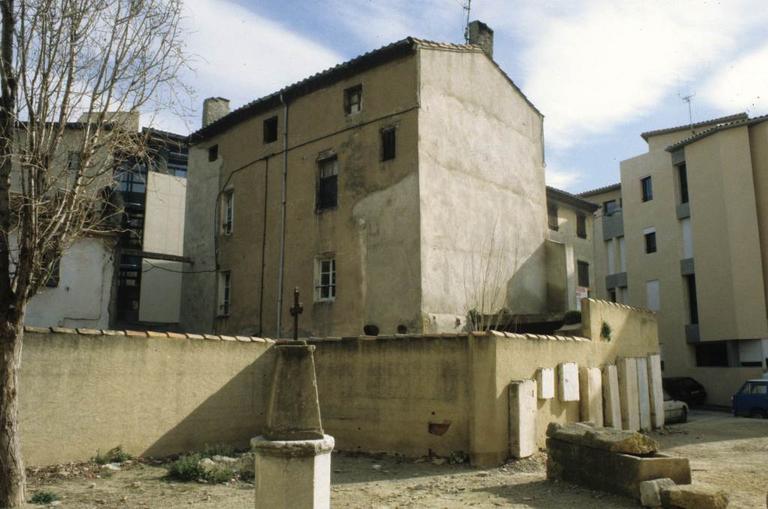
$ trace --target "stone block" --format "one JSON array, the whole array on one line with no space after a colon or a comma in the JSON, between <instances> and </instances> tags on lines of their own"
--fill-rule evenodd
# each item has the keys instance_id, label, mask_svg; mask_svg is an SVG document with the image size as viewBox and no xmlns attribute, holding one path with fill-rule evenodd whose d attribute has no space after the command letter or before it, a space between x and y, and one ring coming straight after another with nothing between
<instances>
[{"instance_id":1,"label":"stone block","mask_svg":"<svg viewBox=\"0 0 768 509\"><path fill-rule=\"evenodd\" d=\"M637 368L636 366L637 376L638 400L639 416L640 430L648 432L651 428L651 414L647 359L643 358L636 358Z\"/></svg>"},{"instance_id":2,"label":"stone block","mask_svg":"<svg viewBox=\"0 0 768 509\"><path fill-rule=\"evenodd\" d=\"M622 427L618 375L616 365L608 365L603 368L603 384L602 382L603 391L604 426L619 429L623 428Z\"/></svg>"},{"instance_id":3,"label":"stone block","mask_svg":"<svg viewBox=\"0 0 768 509\"><path fill-rule=\"evenodd\" d=\"M538 390L538 398L543 400L552 399L555 397L555 376L553 368L539 368L536 374Z\"/></svg>"},{"instance_id":4,"label":"stone block","mask_svg":"<svg viewBox=\"0 0 768 509\"><path fill-rule=\"evenodd\" d=\"M571 423L564 425L556 423L550 423L547 429L547 437L566 442L572 443L589 448L605 450L610 452L639 455L647 455L656 453L659 449L658 443L648 436L635 432L598 427L588 423Z\"/></svg>"},{"instance_id":5,"label":"stone block","mask_svg":"<svg viewBox=\"0 0 768 509\"><path fill-rule=\"evenodd\" d=\"M679 484L691 483L690 466L687 458L672 457L659 453L643 457L597 449L563 441L549 437L547 441L547 477L551 480L561 480L584 486L593 489L605 491L640 499L640 482L662 478L668 478Z\"/></svg>"},{"instance_id":6,"label":"stone block","mask_svg":"<svg viewBox=\"0 0 768 509\"><path fill-rule=\"evenodd\" d=\"M673 480L666 478L644 481L639 484L640 496L640 501L642 506L645 507L657 508L662 506L661 495L661 490L675 485Z\"/></svg>"},{"instance_id":7,"label":"stone block","mask_svg":"<svg viewBox=\"0 0 768 509\"><path fill-rule=\"evenodd\" d=\"M558 380L560 400L564 402L577 401L579 400L579 380L578 367L577 363L561 363L558 368Z\"/></svg>"},{"instance_id":8,"label":"stone block","mask_svg":"<svg viewBox=\"0 0 768 509\"><path fill-rule=\"evenodd\" d=\"M663 427L665 422L665 418L662 381L661 360L659 354L648 355L648 375L651 415L651 424L654 429L659 429Z\"/></svg>"},{"instance_id":9,"label":"stone block","mask_svg":"<svg viewBox=\"0 0 768 509\"><path fill-rule=\"evenodd\" d=\"M729 502L727 494L723 491L711 486L704 484L689 484L668 487L661 490L661 499L663 507L671 507L683 509L723 509L727 507Z\"/></svg>"},{"instance_id":10,"label":"stone block","mask_svg":"<svg viewBox=\"0 0 768 509\"><path fill-rule=\"evenodd\" d=\"M602 427L604 422L603 411L602 388L602 377L600 368L590 368L582 367L580 370L580 379L579 383L580 391L580 410L581 420L593 423L597 426Z\"/></svg>"},{"instance_id":11,"label":"stone block","mask_svg":"<svg viewBox=\"0 0 768 509\"><path fill-rule=\"evenodd\" d=\"M509 388L509 398L510 418L509 423L510 453L513 458L525 458L534 454L538 450L536 442L537 384L532 380L511 381Z\"/></svg>"},{"instance_id":12,"label":"stone block","mask_svg":"<svg viewBox=\"0 0 768 509\"><path fill-rule=\"evenodd\" d=\"M619 387L622 429L626 430L635 431L639 430L640 425L639 418L639 406L637 382L637 364L634 358L619 358L617 361L617 367Z\"/></svg>"}]
</instances>

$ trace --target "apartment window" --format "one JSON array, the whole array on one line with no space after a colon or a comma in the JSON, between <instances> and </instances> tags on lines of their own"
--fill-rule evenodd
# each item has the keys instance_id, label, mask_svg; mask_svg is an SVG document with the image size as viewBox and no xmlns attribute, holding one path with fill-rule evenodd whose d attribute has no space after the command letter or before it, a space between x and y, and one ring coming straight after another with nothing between
<instances>
[{"instance_id":1,"label":"apartment window","mask_svg":"<svg viewBox=\"0 0 768 509\"><path fill-rule=\"evenodd\" d=\"M221 213L221 233L227 235L231 234L233 230L234 202L234 190L229 190L224 192L222 196Z\"/></svg>"},{"instance_id":2,"label":"apartment window","mask_svg":"<svg viewBox=\"0 0 768 509\"><path fill-rule=\"evenodd\" d=\"M67 161L67 167L69 171L76 172L80 171L81 163L81 156L80 152L74 151L69 151Z\"/></svg>"},{"instance_id":3,"label":"apartment window","mask_svg":"<svg viewBox=\"0 0 768 509\"><path fill-rule=\"evenodd\" d=\"M578 286L585 287L585 288L590 286L589 271L589 263L582 261L577 261L578 282Z\"/></svg>"},{"instance_id":4,"label":"apartment window","mask_svg":"<svg viewBox=\"0 0 768 509\"><path fill-rule=\"evenodd\" d=\"M587 235L586 216L582 214L577 214L577 235L579 238L586 239Z\"/></svg>"},{"instance_id":5,"label":"apartment window","mask_svg":"<svg viewBox=\"0 0 768 509\"><path fill-rule=\"evenodd\" d=\"M660 308L660 284L659 280L651 280L646 282L646 307L653 311L658 311Z\"/></svg>"},{"instance_id":6,"label":"apartment window","mask_svg":"<svg viewBox=\"0 0 768 509\"><path fill-rule=\"evenodd\" d=\"M695 274L691 274L684 276L687 290L689 313L689 324L698 324L698 311Z\"/></svg>"},{"instance_id":7,"label":"apartment window","mask_svg":"<svg viewBox=\"0 0 768 509\"><path fill-rule=\"evenodd\" d=\"M548 204L547 208L548 216L548 223L549 229L554 231L558 231L559 227L558 220L558 207L552 204Z\"/></svg>"},{"instance_id":8,"label":"apartment window","mask_svg":"<svg viewBox=\"0 0 768 509\"><path fill-rule=\"evenodd\" d=\"M682 204L688 203L689 199L688 190L687 173L687 169L686 164L682 164L677 167L679 185L680 193L680 200Z\"/></svg>"},{"instance_id":9,"label":"apartment window","mask_svg":"<svg viewBox=\"0 0 768 509\"><path fill-rule=\"evenodd\" d=\"M608 294L610 302L617 302L617 290L614 288L610 288L612 289L608 289Z\"/></svg>"},{"instance_id":10,"label":"apartment window","mask_svg":"<svg viewBox=\"0 0 768 509\"><path fill-rule=\"evenodd\" d=\"M645 202L652 200L653 198L652 180L650 176L641 179L642 201Z\"/></svg>"},{"instance_id":11,"label":"apartment window","mask_svg":"<svg viewBox=\"0 0 768 509\"><path fill-rule=\"evenodd\" d=\"M396 131L395 127L390 127L381 130L381 144L382 162L396 158Z\"/></svg>"},{"instance_id":12,"label":"apartment window","mask_svg":"<svg viewBox=\"0 0 768 509\"><path fill-rule=\"evenodd\" d=\"M645 230L644 229L645 252L649 254L651 253L655 253L657 250L656 232L654 228L650 228Z\"/></svg>"},{"instance_id":13,"label":"apartment window","mask_svg":"<svg viewBox=\"0 0 768 509\"><path fill-rule=\"evenodd\" d=\"M603 203L603 207L604 215L608 216L612 215L620 209L620 206L617 200L608 200Z\"/></svg>"},{"instance_id":14,"label":"apartment window","mask_svg":"<svg viewBox=\"0 0 768 509\"><path fill-rule=\"evenodd\" d=\"M218 144L216 144L208 148L208 158L209 162L216 161L218 158L218 151L219 153L218 147L219 149Z\"/></svg>"},{"instance_id":15,"label":"apartment window","mask_svg":"<svg viewBox=\"0 0 768 509\"><path fill-rule=\"evenodd\" d=\"M336 156L324 159L319 161L319 174L317 188L317 210L320 211L337 207L338 189L338 161Z\"/></svg>"},{"instance_id":16,"label":"apartment window","mask_svg":"<svg viewBox=\"0 0 768 509\"><path fill-rule=\"evenodd\" d=\"M729 367L728 357L729 359L727 341L714 341L712 342L704 342L694 345L695 351L696 363L697 367Z\"/></svg>"},{"instance_id":17,"label":"apartment window","mask_svg":"<svg viewBox=\"0 0 768 509\"><path fill-rule=\"evenodd\" d=\"M272 117L268 118L263 121L263 143L271 143L276 141L278 137L278 119L277 115Z\"/></svg>"},{"instance_id":18,"label":"apartment window","mask_svg":"<svg viewBox=\"0 0 768 509\"><path fill-rule=\"evenodd\" d=\"M316 259L315 301L331 301L335 299L336 293L336 271L335 258L327 257Z\"/></svg>"},{"instance_id":19,"label":"apartment window","mask_svg":"<svg viewBox=\"0 0 768 509\"><path fill-rule=\"evenodd\" d=\"M229 316L231 308L231 271L219 271L218 292L218 316Z\"/></svg>"},{"instance_id":20,"label":"apartment window","mask_svg":"<svg viewBox=\"0 0 768 509\"><path fill-rule=\"evenodd\" d=\"M46 279L45 286L49 288L55 288L59 286L60 278L60 259L57 255L57 258L51 265Z\"/></svg>"},{"instance_id":21,"label":"apartment window","mask_svg":"<svg viewBox=\"0 0 768 509\"><path fill-rule=\"evenodd\" d=\"M344 106L345 114L348 115L359 113L362 109L362 85L356 85L356 86L345 89L344 94Z\"/></svg>"}]
</instances>

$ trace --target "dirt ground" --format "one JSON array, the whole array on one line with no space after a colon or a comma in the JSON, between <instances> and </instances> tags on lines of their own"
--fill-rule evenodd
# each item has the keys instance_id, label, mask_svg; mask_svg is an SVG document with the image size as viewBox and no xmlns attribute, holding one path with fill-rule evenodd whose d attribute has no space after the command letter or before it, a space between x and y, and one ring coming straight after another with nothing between
<instances>
[{"instance_id":1,"label":"dirt ground","mask_svg":"<svg viewBox=\"0 0 768 509\"><path fill-rule=\"evenodd\" d=\"M452 508L475 507L549 508L566 507L570 509L639 507L635 501L562 483L546 482L543 455L491 469L476 469L465 465L435 464L430 461L333 453L332 506L338 508ZM35 491L46 490L58 494L61 508L178 508L183 507L232 509L253 507L253 486L244 480L217 485L171 482L164 479L165 469L162 465L135 461L105 477L94 465L63 466L34 473L30 476L30 497ZM764 507L768 480L768 420L734 418L724 413L692 412L691 421L654 434L668 453L690 457L694 480L714 484L727 491L731 497L731 507L744 508ZM29 504L28 508L41 507Z\"/></svg>"}]
</instances>

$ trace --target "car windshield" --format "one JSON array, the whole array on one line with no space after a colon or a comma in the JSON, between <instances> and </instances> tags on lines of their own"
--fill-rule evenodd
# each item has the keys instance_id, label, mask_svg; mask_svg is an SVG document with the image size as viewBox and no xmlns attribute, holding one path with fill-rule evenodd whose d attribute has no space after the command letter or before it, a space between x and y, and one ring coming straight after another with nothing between
<instances>
[{"instance_id":1,"label":"car windshield","mask_svg":"<svg viewBox=\"0 0 768 509\"><path fill-rule=\"evenodd\" d=\"M768 394L768 384L756 383L752 384L750 384L751 388L750 387L749 393L752 394L764 395Z\"/></svg>"}]
</instances>

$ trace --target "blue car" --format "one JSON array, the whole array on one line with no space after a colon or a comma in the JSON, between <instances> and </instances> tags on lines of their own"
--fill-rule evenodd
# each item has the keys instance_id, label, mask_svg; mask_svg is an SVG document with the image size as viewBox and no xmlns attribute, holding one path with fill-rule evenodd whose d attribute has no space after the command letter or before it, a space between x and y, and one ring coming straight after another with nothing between
<instances>
[{"instance_id":1,"label":"blue car","mask_svg":"<svg viewBox=\"0 0 768 509\"><path fill-rule=\"evenodd\" d=\"M768 418L768 379L753 379L746 382L737 393L732 396L732 405L734 416L744 416Z\"/></svg>"}]
</instances>

